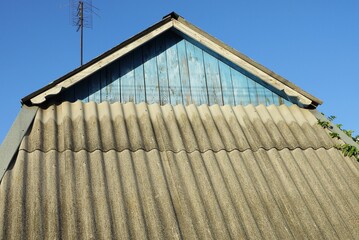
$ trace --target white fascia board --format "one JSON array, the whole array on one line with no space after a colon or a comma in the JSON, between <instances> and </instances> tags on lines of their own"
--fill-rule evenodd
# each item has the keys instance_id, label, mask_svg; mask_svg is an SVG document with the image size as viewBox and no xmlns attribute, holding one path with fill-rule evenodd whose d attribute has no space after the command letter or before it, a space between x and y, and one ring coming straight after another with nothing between
<instances>
[{"instance_id":1,"label":"white fascia board","mask_svg":"<svg viewBox=\"0 0 359 240\"><path fill-rule=\"evenodd\" d=\"M295 97L304 105L309 106L313 101L299 93L268 74L249 63L243 59L217 44L201 34L182 23L176 20L172 20L174 28L183 33L218 54L232 62L250 73L258 77L268 84L272 86L280 91L284 91L288 96Z\"/></svg>"},{"instance_id":2,"label":"white fascia board","mask_svg":"<svg viewBox=\"0 0 359 240\"><path fill-rule=\"evenodd\" d=\"M90 66L75 74L51 88L39 94L31 99L31 103L36 104L40 104L46 101L46 97L50 95L55 95L59 93L64 88L68 88L73 85L95 72L101 68L109 64L128 53L138 47L164 32L173 27L173 21L171 21L158 28L157 28L145 35L133 42L132 42L111 54L96 62Z\"/></svg>"}]
</instances>

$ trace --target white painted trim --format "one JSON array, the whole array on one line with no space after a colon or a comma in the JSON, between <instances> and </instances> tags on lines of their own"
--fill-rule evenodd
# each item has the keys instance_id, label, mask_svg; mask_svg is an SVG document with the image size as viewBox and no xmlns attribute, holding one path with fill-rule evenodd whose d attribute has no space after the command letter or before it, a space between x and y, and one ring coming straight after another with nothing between
<instances>
[{"instance_id":1,"label":"white painted trim","mask_svg":"<svg viewBox=\"0 0 359 240\"><path fill-rule=\"evenodd\" d=\"M290 96L297 97L300 102L304 105L309 105L313 102L308 98L289 87L279 81L246 61L210 40L206 37L182 23L176 20L172 20L174 24L174 28L181 32L182 32L200 43L215 52L227 59L231 61L250 73L258 77L270 85L281 91L283 90L286 94Z\"/></svg>"},{"instance_id":2,"label":"white painted trim","mask_svg":"<svg viewBox=\"0 0 359 240\"><path fill-rule=\"evenodd\" d=\"M75 84L96 71L101 68L109 64L136 48L157 36L167 30L173 27L173 22L171 21L162 26L150 32L144 36L133 42L127 45L113 53L105 57L97 62L77 73L65 80L59 83L53 87L43 92L30 99L33 104L39 104L46 101L46 96L58 94L63 88L67 88Z\"/></svg>"}]
</instances>

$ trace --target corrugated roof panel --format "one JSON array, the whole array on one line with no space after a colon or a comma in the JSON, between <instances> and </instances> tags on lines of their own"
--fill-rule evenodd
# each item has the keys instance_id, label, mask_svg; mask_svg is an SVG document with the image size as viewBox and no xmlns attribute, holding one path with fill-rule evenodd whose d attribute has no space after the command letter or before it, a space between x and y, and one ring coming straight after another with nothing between
<instances>
[{"instance_id":1,"label":"corrugated roof panel","mask_svg":"<svg viewBox=\"0 0 359 240\"><path fill-rule=\"evenodd\" d=\"M75 238L96 239L116 238L187 239L354 239L358 236L359 208L359 164L353 159L344 156L335 147L336 141L330 138L325 130L319 126L310 111L294 106L224 106L166 105L89 103L78 102L66 103L38 111L31 130L23 140L17 158L7 171L0 185L0 236L4 238L17 238L34 239L39 237L71 239Z\"/></svg>"},{"instance_id":2,"label":"corrugated roof panel","mask_svg":"<svg viewBox=\"0 0 359 240\"><path fill-rule=\"evenodd\" d=\"M40 236L47 238L113 238L192 239L196 238L231 239L245 238L250 239L287 239L292 238L331 239L335 238L354 239L358 235L357 224L359 220L358 203L358 164L352 159L342 157L335 148L327 150L322 148L317 150L311 149L280 150L272 149L268 151L261 149L255 152L248 150L242 152L235 150L228 152L224 150L217 152L210 150L203 153L196 151L190 153L152 150L147 152L142 150L117 152L113 150L106 152L96 150L90 153L86 151L73 152L68 150L61 152L52 150L45 153L37 150L30 153L21 150L15 163L6 173L0 187L0 233L5 238L36 238Z\"/></svg>"},{"instance_id":3,"label":"corrugated roof panel","mask_svg":"<svg viewBox=\"0 0 359 240\"><path fill-rule=\"evenodd\" d=\"M204 152L210 150L217 152L223 150L230 151L251 149L255 151L261 148L268 150L274 148L279 150L286 148L292 149L299 148L303 149L312 148L317 149L323 147L327 149L332 147L338 142L329 137L326 131L319 126L314 116L307 110L302 109L295 105L289 107L284 105L277 107L273 105L268 107L261 105L255 107L251 105L245 106L222 106L192 105L186 106L180 105L174 106L168 105L162 106L155 104L148 105L144 103L136 105L132 103L120 103L110 104L106 102L98 104L93 102L85 103L78 101L74 103L65 102L60 105L41 110L36 116L32 130L23 142L20 148L30 152L36 150L46 152L52 150L62 151L69 150L77 151L84 150L91 152L98 150L107 151L111 150L122 151L126 149L133 151L141 149L148 151L153 149L190 152L197 151ZM165 141L159 141L162 137Z\"/></svg>"}]
</instances>

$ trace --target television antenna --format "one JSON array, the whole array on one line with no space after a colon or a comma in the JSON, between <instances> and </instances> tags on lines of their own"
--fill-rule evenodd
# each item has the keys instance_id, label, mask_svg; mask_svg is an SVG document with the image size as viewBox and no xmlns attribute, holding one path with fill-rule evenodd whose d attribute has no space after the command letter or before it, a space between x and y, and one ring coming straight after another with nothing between
<instances>
[{"instance_id":1,"label":"television antenna","mask_svg":"<svg viewBox=\"0 0 359 240\"><path fill-rule=\"evenodd\" d=\"M92 0L69 0L70 2L70 13L71 21L72 25L77 27L77 32L80 32L80 61L81 67L83 64L83 44L84 34L83 29L86 28L91 28L92 30L92 18L93 12L96 16L97 14L93 11L98 9L92 5Z\"/></svg>"}]
</instances>

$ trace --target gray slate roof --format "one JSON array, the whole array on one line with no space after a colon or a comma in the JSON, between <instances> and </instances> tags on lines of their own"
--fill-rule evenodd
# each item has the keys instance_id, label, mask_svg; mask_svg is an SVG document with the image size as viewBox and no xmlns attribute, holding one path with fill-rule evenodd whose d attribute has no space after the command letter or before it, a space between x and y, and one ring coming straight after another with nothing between
<instances>
[{"instance_id":1,"label":"gray slate roof","mask_svg":"<svg viewBox=\"0 0 359 240\"><path fill-rule=\"evenodd\" d=\"M4 239L13 238L37 239L38 237L72 239L76 238L91 239L127 238L142 239L146 238L155 239L295 239L355 239L359 234L359 166L355 159L345 157L334 147L338 142L330 138L325 130L320 127L311 112L296 106L233 106L167 106L128 103L124 104L65 102L60 105L38 110L31 130L22 141L17 158L7 171L0 185L0 234Z\"/></svg>"}]
</instances>

